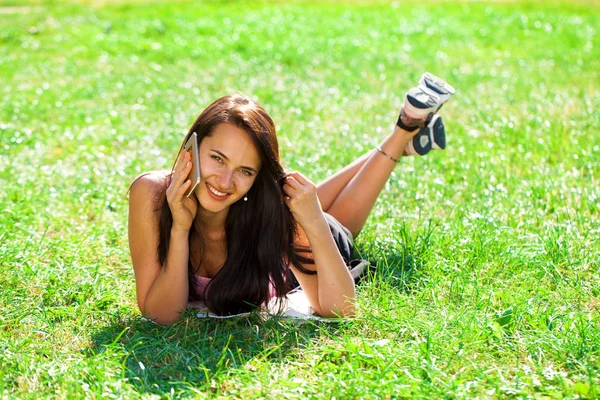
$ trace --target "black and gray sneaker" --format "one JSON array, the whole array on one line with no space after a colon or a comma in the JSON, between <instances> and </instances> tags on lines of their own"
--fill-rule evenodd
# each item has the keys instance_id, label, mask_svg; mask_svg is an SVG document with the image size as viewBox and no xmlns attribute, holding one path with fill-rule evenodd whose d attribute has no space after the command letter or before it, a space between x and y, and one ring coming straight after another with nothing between
<instances>
[{"instance_id":1,"label":"black and gray sneaker","mask_svg":"<svg viewBox=\"0 0 600 400\"><path fill-rule=\"evenodd\" d=\"M430 138L432 141L432 149L440 149L442 150L446 148L445 127L443 123L442 118L439 114L435 114L430 122L427 127L430 133Z\"/></svg>"},{"instance_id":2,"label":"black and gray sneaker","mask_svg":"<svg viewBox=\"0 0 600 400\"><path fill-rule=\"evenodd\" d=\"M425 155L432 149L432 142L428 130L425 129L429 120L433 114L440 107L440 97L430 89L422 87L417 87L409 90L406 95L405 101L402 107L397 123L399 127L407 131L411 132L419 129L419 131L408 144L405 150L405 154L410 155Z\"/></svg>"},{"instance_id":3,"label":"black and gray sneaker","mask_svg":"<svg viewBox=\"0 0 600 400\"><path fill-rule=\"evenodd\" d=\"M442 107L444 103L448 101L453 94L455 93L455 89L449 84L438 77L428 72L424 72L419 81L419 87L426 88L434 92L438 95L439 99L439 105L435 112L436 112Z\"/></svg>"},{"instance_id":4,"label":"black and gray sneaker","mask_svg":"<svg viewBox=\"0 0 600 400\"><path fill-rule=\"evenodd\" d=\"M425 155L431 150L441 149L442 150L446 148L445 129L442 118L439 114L434 114L430 121L423 127L419 131L415 137L407 145L405 152L406 155ZM419 138L416 141L415 138Z\"/></svg>"},{"instance_id":5,"label":"black and gray sneaker","mask_svg":"<svg viewBox=\"0 0 600 400\"><path fill-rule=\"evenodd\" d=\"M433 144L429 130L429 126L425 125L426 126L416 127L419 131L408 143L404 151L404 155L419 155L421 156L427 154L432 148ZM403 109L401 115L404 111Z\"/></svg>"},{"instance_id":6,"label":"black and gray sneaker","mask_svg":"<svg viewBox=\"0 0 600 400\"><path fill-rule=\"evenodd\" d=\"M418 128L419 131L408 144L405 150L405 155L424 155L433 149L443 149L446 147L445 134L445 128L442 120L440 116L436 114L443 105L455 93L455 89L447 83L431 73L425 72L420 78L418 87L410 89L408 92L397 123L399 127L408 131L413 131Z\"/></svg>"},{"instance_id":7,"label":"black and gray sneaker","mask_svg":"<svg viewBox=\"0 0 600 400\"><path fill-rule=\"evenodd\" d=\"M440 105L440 97L434 92L428 88L419 86L420 87L411 88L406 94L404 103L398 121L398 125L402 128L409 131L414 131L418 127L423 126L428 117L438 109Z\"/></svg>"}]
</instances>

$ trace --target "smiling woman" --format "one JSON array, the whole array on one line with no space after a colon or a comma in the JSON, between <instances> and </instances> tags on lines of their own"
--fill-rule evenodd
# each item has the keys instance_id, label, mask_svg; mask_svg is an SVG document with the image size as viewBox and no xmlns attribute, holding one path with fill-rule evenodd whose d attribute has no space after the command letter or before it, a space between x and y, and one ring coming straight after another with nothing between
<instances>
[{"instance_id":1,"label":"smiling woman","mask_svg":"<svg viewBox=\"0 0 600 400\"><path fill-rule=\"evenodd\" d=\"M144 173L133 181L130 193L129 224L129 243L135 275L138 305L144 315L160 323L176 322L191 300L203 300L213 312L224 315L248 311L268 302L273 297L280 299L297 284L301 286L314 310L321 315L350 315L354 313L355 282L347 266L352 254L352 237L361 230L377 198L402 154L426 154L422 149L423 137L433 138L428 123L437 117L431 118L451 93L443 99L423 83L423 87L409 91L396 128L379 146L317 186L299 172L286 173L280 163L278 143L273 121L262 107L242 95L229 95L217 100L204 110L192 125L183 143L197 134L200 182L189 197L185 195L191 188L192 154L182 146L172 171Z\"/></svg>"},{"instance_id":2,"label":"smiling woman","mask_svg":"<svg viewBox=\"0 0 600 400\"><path fill-rule=\"evenodd\" d=\"M198 199L205 207L205 211L215 214L225 213L229 206L237 201L249 191L261 166L261 158L250 136L242 129L227 122L216 126L211 134L205 137L199 148L202 182L206 187L200 186L195 192ZM207 195L214 200L208 200ZM200 198L204 195L205 199Z\"/></svg>"}]
</instances>

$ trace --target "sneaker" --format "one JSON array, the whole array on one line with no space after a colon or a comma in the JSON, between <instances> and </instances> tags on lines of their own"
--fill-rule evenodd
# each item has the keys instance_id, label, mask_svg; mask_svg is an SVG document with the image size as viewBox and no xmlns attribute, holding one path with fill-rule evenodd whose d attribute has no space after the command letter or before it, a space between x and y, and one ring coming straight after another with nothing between
<instances>
[{"instance_id":1,"label":"sneaker","mask_svg":"<svg viewBox=\"0 0 600 400\"><path fill-rule=\"evenodd\" d=\"M406 95L404 104L401 109L397 124L401 128L411 132L419 129L419 131L408 144L404 154L411 155L425 155L431 150L432 146L429 133L425 128L428 121L436 110L440 107L440 97L430 89L421 87L417 87L409 90Z\"/></svg>"},{"instance_id":2,"label":"sneaker","mask_svg":"<svg viewBox=\"0 0 600 400\"><path fill-rule=\"evenodd\" d=\"M449 84L438 77L428 72L424 72L419 81L419 87L425 88L430 90L437 94L439 98L439 105L435 111L436 112L442 107L444 103L448 101L453 94L455 93L455 89Z\"/></svg>"},{"instance_id":3,"label":"sneaker","mask_svg":"<svg viewBox=\"0 0 600 400\"><path fill-rule=\"evenodd\" d=\"M428 120L440 106L440 97L429 88L416 87L409 90L406 94L396 125L407 131L412 132L427 125Z\"/></svg>"},{"instance_id":4,"label":"sneaker","mask_svg":"<svg viewBox=\"0 0 600 400\"><path fill-rule=\"evenodd\" d=\"M417 155L422 156L427 154L432 148L433 144L429 130L429 126L425 126L418 128L419 132L409 141L404 151L404 155Z\"/></svg>"},{"instance_id":5,"label":"sneaker","mask_svg":"<svg viewBox=\"0 0 600 400\"><path fill-rule=\"evenodd\" d=\"M445 127L443 123L442 118L439 114L435 114L432 118L428 125L423 129L428 129L430 137L432 144L432 149L438 149L442 150L446 148Z\"/></svg>"},{"instance_id":6,"label":"sneaker","mask_svg":"<svg viewBox=\"0 0 600 400\"><path fill-rule=\"evenodd\" d=\"M445 131L445 127L442 118L439 114L434 114L430 121L424 127L420 128L419 133L408 143L404 153L406 155L426 155L429 151L438 149L442 150L446 148Z\"/></svg>"},{"instance_id":7,"label":"sneaker","mask_svg":"<svg viewBox=\"0 0 600 400\"><path fill-rule=\"evenodd\" d=\"M425 122L425 121L429 115L439 109L441 99L434 91L425 87L416 87L409 90L406 95L404 104L402 108L405 114L410 120L406 120L403 122L408 122L407 126L418 126Z\"/></svg>"},{"instance_id":8,"label":"sneaker","mask_svg":"<svg viewBox=\"0 0 600 400\"><path fill-rule=\"evenodd\" d=\"M445 136L445 128L442 120L440 116L436 114L446 101L447 102L455 92L454 88L446 82L429 72L425 72L420 78L418 87L409 90L397 124L402 128L409 131L413 131L418 127L419 131L408 144L404 153L407 155L425 155L432 149L445 149L446 145Z\"/></svg>"}]
</instances>

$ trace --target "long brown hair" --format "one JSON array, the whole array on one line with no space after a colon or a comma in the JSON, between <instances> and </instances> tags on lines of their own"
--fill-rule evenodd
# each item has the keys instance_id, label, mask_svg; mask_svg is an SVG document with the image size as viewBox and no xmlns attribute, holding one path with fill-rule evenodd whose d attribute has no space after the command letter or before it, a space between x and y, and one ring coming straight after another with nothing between
<instances>
[{"instance_id":1,"label":"long brown hair","mask_svg":"<svg viewBox=\"0 0 600 400\"><path fill-rule=\"evenodd\" d=\"M280 163L279 152L275 126L271 118L261 106L243 95L233 94L218 99L205 109L192 125L183 141L185 144L192 133L196 132L199 143L221 123L230 123L246 131L250 136L260 154L262 166L247 196L247 201L239 201L231 205L226 220L225 232L227 244L227 260L203 293L197 293L195 271L199 265L192 265L192 257L188 262L189 291L191 301L202 297L212 312L223 315L249 311L269 301L270 285L274 287L276 297L284 297L293 279L289 269L289 262L303 273L316 274L302 267L301 263L312 263L311 259L298 253L309 253L310 249L293 247L298 225L283 200L282 184L286 174ZM163 194L159 202L160 208L158 258L160 265L164 267L169 249L172 214ZM190 237L202 237L201 228L194 223L190 231Z\"/></svg>"}]
</instances>

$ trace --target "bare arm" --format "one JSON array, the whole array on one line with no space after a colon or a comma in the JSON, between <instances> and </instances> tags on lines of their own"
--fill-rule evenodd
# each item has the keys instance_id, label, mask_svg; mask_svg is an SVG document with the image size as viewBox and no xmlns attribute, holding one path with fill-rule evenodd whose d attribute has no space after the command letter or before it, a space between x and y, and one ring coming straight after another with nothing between
<instances>
[{"instance_id":1,"label":"bare arm","mask_svg":"<svg viewBox=\"0 0 600 400\"><path fill-rule=\"evenodd\" d=\"M298 244L310 246L315 265L304 265L307 269L316 270L318 275L305 275L292 266L293 272L304 290L312 307L319 315L326 316L336 315L347 316L354 314L355 287L353 279L344 262L331 233L330 229L317 198L315 185L297 172L289 176L284 189L289 198L285 200L299 224L299 231Z\"/></svg>"},{"instance_id":2,"label":"bare arm","mask_svg":"<svg viewBox=\"0 0 600 400\"><path fill-rule=\"evenodd\" d=\"M169 250L165 267L161 269L157 257L159 214L153 210L155 206L152 200L155 194L156 184L140 177L133 185L130 192L129 211L129 243L136 283L136 290L138 305L142 313L149 318L161 323L172 323L179 319L181 312L185 310L188 298L188 278L187 274L188 258L188 234L172 230Z\"/></svg>"},{"instance_id":3,"label":"bare arm","mask_svg":"<svg viewBox=\"0 0 600 400\"><path fill-rule=\"evenodd\" d=\"M180 159L167 190L166 197L173 214L173 225L171 229L170 243L165 265L161 268L157 255L159 236L159 213L155 209L155 199L158 192L164 190L164 183L149 175L137 179L131 187L129 207L129 242L136 283L136 291L139 308L143 314L159 323L167 324L176 322L187 305L189 290L188 282L189 230L197 208L193 200L183 198L183 194L190 183L183 183L191 166L185 163L187 155L183 155Z\"/></svg>"},{"instance_id":4,"label":"bare arm","mask_svg":"<svg viewBox=\"0 0 600 400\"><path fill-rule=\"evenodd\" d=\"M306 269L317 271L317 275L307 275L292 267L293 272L304 291L313 309L321 316L331 316L335 315L350 316L354 313L355 288L353 279L338 250L324 215L321 221L315 221L314 228L301 235L310 247L315 264L303 264Z\"/></svg>"}]
</instances>

